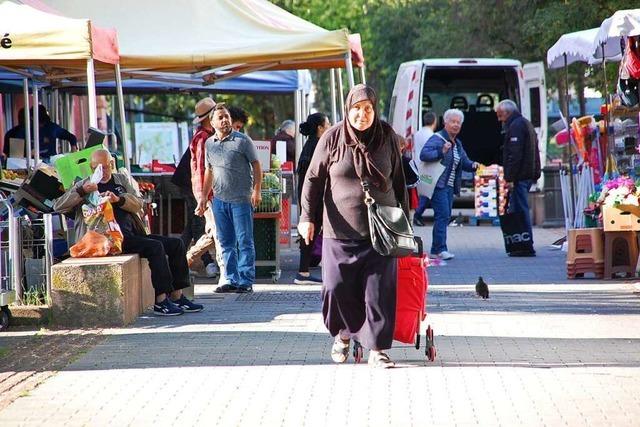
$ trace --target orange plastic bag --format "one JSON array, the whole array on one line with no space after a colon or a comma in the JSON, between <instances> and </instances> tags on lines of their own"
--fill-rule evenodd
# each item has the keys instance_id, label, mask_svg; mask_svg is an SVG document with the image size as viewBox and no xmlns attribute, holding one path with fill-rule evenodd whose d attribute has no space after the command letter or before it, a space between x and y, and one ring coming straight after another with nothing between
<instances>
[{"instance_id":1,"label":"orange plastic bag","mask_svg":"<svg viewBox=\"0 0 640 427\"><path fill-rule=\"evenodd\" d=\"M77 243L70 248L70 253L73 258L96 257L107 256L112 248L112 245L108 238L104 235L91 230L89 230Z\"/></svg>"},{"instance_id":2,"label":"orange plastic bag","mask_svg":"<svg viewBox=\"0 0 640 427\"><path fill-rule=\"evenodd\" d=\"M98 239L94 236L88 239L86 245L95 245L95 250L86 249L85 252L90 253L94 253L94 255L80 255L78 256L93 257L111 255L119 255L122 251L122 247L123 235L115 218L112 205L106 197L98 199L97 205L90 203L82 205L84 221L87 226L88 230L100 235L104 237L109 245L106 253L104 253L103 241Z\"/></svg>"}]
</instances>

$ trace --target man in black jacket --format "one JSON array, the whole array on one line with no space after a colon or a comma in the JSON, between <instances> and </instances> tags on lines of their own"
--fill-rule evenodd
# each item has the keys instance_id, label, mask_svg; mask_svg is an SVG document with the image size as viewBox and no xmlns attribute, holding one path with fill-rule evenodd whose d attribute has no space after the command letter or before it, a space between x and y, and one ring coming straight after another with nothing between
<instances>
[{"instance_id":1,"label":"man in black jacket","mask_svg":"<svg viewBox=\"0 0 640 427\"><path fill-rule=\"evenodd\" d=\"M537 135L531 122L521 115L517 105L512 100L503 100L495 107L498 118L503 124L504 135L503 154L504 179L509 183L510 191L508 212L523 212L525 217L532 249L528 251L511 252L508 256L536 256L533 247L533 239L528 202L528 193L533 183L537 181L541 174L540 157Z\"/></svg>"}]
</instances>

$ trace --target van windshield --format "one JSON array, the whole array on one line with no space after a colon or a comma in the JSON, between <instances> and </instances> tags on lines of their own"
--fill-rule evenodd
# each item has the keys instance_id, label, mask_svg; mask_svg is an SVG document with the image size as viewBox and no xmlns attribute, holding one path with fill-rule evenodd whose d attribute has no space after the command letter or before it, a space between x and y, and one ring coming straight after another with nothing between
<instances>
[{"instance_id":1,"label":"van windshield","mask_svg":"<svg viewBox=\"0 0 640 427\"><path fill-rule=\"evenodd\" d=\"M487 165L501 162L501 149L502 143L501 126L497 119L494 109L500 100L507 99L513 100L520 106L517 70L512 67L470 67L427 67L425 73L422 102L422 112L433 111L439 118L439 128L443 127L442 116L447 109L452 108L460 109L465 115L462 129L459 136L470 159Z\"/></svg>"}]
</instances>

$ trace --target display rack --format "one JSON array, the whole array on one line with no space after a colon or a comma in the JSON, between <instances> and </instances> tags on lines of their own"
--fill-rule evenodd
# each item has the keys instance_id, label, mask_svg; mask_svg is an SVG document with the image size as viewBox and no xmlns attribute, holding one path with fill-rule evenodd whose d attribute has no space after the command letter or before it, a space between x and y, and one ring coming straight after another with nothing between
<instances>
[{"instance_id":1,"label":"display rack","mask_svg":"<svg viewBox=\"0 0 640 427\"><path fill-rule=\"evenodd\" d=\"M502 167L495 165L479 168L474 178L474 188L475 192L474 203L475 210L474 215L469 218L470 225L478 225L482 222L489 222L495 226L499 226L499 216L504 214L506 203L506 183L503 176L503 171Z\"/></svg>"},{"instance_id":2,"label":"display rack","mask_svg":"<svg viewBox=\"0 0 640 427\"><path fill-rule=\"evenodd\" d=\"M281 169L272 169L268 171L263 171L262 184L262 202L255 208L254 217L254 237L256 257L255 265L256 267L256 277L261 278L270 276L274 283L278 281L281 275L280 258L280 224L282 212L282 200L283 182Z\"/></svg>"}]
</instances>

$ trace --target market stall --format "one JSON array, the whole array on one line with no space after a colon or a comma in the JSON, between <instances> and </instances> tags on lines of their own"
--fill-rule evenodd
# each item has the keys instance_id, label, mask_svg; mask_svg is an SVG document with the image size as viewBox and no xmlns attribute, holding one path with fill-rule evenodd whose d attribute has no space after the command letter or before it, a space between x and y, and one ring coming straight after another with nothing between
<instances>
[{"instance_id":1,"label":"market stall","mask_svg":"<svg viewBox=\"0 0 640 427\"><path fill-rule=\"evenodd\" d=\"M97 126L95 86L95 76L107 73L113 77L120 87L120 78L118 44L115 31L95 26L89 19L77 19L65 17L55 12L38 2L25 2L18 0L0 0L0 26L4 31L3 47L0 51L0 68L13 74L23 80L25 104L28 107L30 89L34 106L39 104L39 88L53 82L68 81L80 78L85 82L89 103L89 126ZM37 125L33 130L34 163L28 162L32 167L39 162L39 131ZM32 151L30 128L26 127L26 140L28 159ZM25 108L25 122L30 123L29 109ZM35 123L38 119L38 108L33 110Z\"/></svg>"},{"instance_id":2,"label":"market stall","mask_svg":"<svg viewBox=\"0 0 640 427\"><path fill-rule=\"evenodd\" d=\"M52 12L37 2L25 2L17 0L0 0L0 26L3 30L0 52L0 69L4 71L4 78L22 81L26 124L31 123L29 104L39 106L41 88L55 81L68 81L78 76L85 79L91 107L89 125L96 125L95 89L92 83L96 73L110 72L119 83L118 47L115 31L102 29L95 26L87 19L71 19ZM51 213L51 200L60 194L60 185L52 168L39 163L39 126L25 126L24 151L24 170L1 171L0 190L6 194L0 213L0 240L5 241L10 233L14 236L10 245L3 245L0 254L0 271L6 272L7 263L11 263L10 273L15 281L13 290L22 302L42 303L47 300L51 287L50 272L57 241L56 237L61 233L64 241L64 222L60 216ZM33 123L39 123L38 108L33 108ZM16 219L15 231L11 231L12 216Z\"/></svg>"},{"instance_id":3,"label":"market stall","mask_svg":"<svg viewBox=\"0 0 640 427\"><path fill-rule=\"evenodd\" d=\"M171 2L113 0L105 8L103 2L92 0L80 2L73 0L43 0L47 5L70 16L89 17L102 25L118 28L122 71L126 77L164 82L175 81L175 77L164 73L187 73L204 87L252 71L298 69L332 69L342 67L346 69L349 88L355 83L354 66L360 67L362 81L364 76L364 61L359 35L349 35L346 29L329 31L296 16L265 0L189 0L181 3ZM297 92L295 101L296 123L303 121L302 94ZM335 82L338 86L337 93L342 94L342 74L333 72ZM144 26L130 16L146 16ZM296 151L298 156L302 147L302 139L298 135ZM175 24L169 29L166 25L167 21ZM334 84L332 92L336 92Z\"/></svg>"},{"instance_id":4,"label":"market stall","mask_svg":"<svg viewBox=\"0 0 640 427\"><path fill-rule=\"evenodd\" d=\"M548 53L548 65L553 68L566 67L573 61L583 61L591 64L602 62L605 81L603 119L599 123L589 116L567 120L565 132L555 137L565 140L572 155L568 158L577 160L576 167L571 167L563 185L568 234L567 274L569 278L583 277L588 273L598 278L635 277L638 258L638 243L636 232L640 230L640 193L634 182L640 175L640 160L638 138L639 93L637 84L640 77L640 58L640 9L617 11L613 16L604 20L600 28L564 35ZM621 61L614 94L609 93L606 86L607 77L604 65L608 61Z\"/></svg>"}]
</instances>

